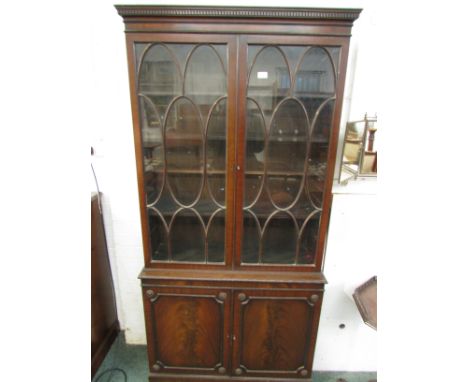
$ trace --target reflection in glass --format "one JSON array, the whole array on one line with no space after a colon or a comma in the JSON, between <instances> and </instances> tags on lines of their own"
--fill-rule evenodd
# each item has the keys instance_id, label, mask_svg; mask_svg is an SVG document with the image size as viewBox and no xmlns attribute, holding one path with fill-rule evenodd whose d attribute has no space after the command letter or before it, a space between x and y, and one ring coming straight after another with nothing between
<instances>
[{"instance_id":1,"label":"reflection in glass","mask_svg":"<svg viewBox=\"0 0 468 382\"><path fill-rule=\"evenodd\" d=\"M155 261L224 263L225 230L226 168L227 89L226 63L227 59L227 44L149 44L137 43L134 48L138 58L137 67L140 124L143 147L146 198L148 207L148 221L151 240L151 258Z\"/></svg>"},{"instance_id":2,"label":"reflection in glass","mask_svg":"<svg viewBox=\"0 0 468 382\"><path fill-rule=\"evenodd\" d=\"M276 47L267 47L260 50L254 60L254 64L250 71L248 87L248 96L254 99L260 106L268 122L274 109L279 102L287 96L291 85L291 79L288 65L282 51Z\"/></svg>"}]
</instances>

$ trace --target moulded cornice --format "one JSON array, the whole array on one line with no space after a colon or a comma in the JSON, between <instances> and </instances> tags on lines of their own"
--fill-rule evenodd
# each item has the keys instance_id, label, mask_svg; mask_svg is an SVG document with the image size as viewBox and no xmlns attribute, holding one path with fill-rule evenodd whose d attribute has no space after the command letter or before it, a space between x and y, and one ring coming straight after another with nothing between
<instances>
[{"instance_id":1,"label":"moulded cornice","mask_svg":"<svg viewBox=\"0 0 468 382\"><path fill-rule=\"evenodd\" d=\"M279 18L321 20L332 20L353 21L357 19L362 9L311 8L279 8L257 7L221 7L199 6L194 7L180 6L165 6L157 5L153 6L143 5L115 5L118 12L123 18L130 17L197 17L220 18Z\"/></svg>"}]
</instances>

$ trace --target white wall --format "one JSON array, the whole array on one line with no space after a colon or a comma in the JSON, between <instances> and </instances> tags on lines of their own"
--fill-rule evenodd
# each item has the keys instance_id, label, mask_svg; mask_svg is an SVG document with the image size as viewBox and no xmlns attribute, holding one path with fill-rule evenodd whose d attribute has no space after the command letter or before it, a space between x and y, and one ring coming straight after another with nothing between
<instances>
[{"instance_id":1,"label":"white wall","mask_svg":"<svg viewBox=\"0 0 468 382\"><path fill-rule=\"evenodd\" d=\"M358 190L353 190L353 185L348 185L352 190L342 187L335 187L326 254L324 272L328 281L325 291L317 343L314 368L318 370L336 370L373 371L377 370L377 332L364 323L352 298L352 294L355 288L373 276L377 274L378 253L376 252L377 244L377 199L374 181L363 181ZM340 323L345 325L344 329L339 328Z\"/></svg>"},{"instance_id":2,"label":"white wall","mask_svg":"<svg viewBox=\"0 0 468 382\"><path fill-rule=\"evenodd\" d=\"M92 160L103 197L104 219L116 291L119 320L126 333L127 342L134 344L146 343L142 303L138 275L143 266L143 255L139 217L135 159L134 155L130 103L123 22L113 7L113 1L94 2L91 24L90 56L94 86L91 93L95 110L90 139L97 153ZM377 370L376 333L363 323L351 299L344 292L376 274L375 260L377 255L372 251L373 245L369 240L365 247L355 241L368 234L373 225L371 218L375 210L375 195L362 195L356 194L340 194L335 196L331 218L330 231L324 271L329 281L325 294L314 368L318 370ZM356 7L365 8L354 28L348 69L342 125L350 118L359 118L366 112L374 113L378 108L373 92L377 77L372 54L375 20L370 1L300 1L288 2L288 6L329 7ZM221 5L221 1L165 1L164 4ZM256 1L232 1L224 5L274 5L272 1ZM124 3L155 3L138 1L125 1ZM94 181L90 175L91 188L95 190ZM340 323L345 323L346 329L337 328Z\"/></svg>"}]
</instances>

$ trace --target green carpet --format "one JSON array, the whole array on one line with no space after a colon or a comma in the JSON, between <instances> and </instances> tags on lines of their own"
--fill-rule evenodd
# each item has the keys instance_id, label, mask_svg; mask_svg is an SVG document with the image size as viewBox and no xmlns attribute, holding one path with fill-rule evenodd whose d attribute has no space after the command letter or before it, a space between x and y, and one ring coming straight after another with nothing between
<instances>
[{"instance_id":1,"label":"green carpet","mask_svg":"<svg viewBox=\"0 0 468 382\"><path fill-rule=\"evenodd\" d=\"M121 371L115 370L111 372L106 372L106 370L117 368L123 370L127 376L126 382L148 382L148 371L146 346L126 345L124 335L122 331L115 341L92 381L93 382L109 382L125 382L125 376ZM312 382L372 382L376 381L377 377L375 372L345 372L313 371Z\"/></svg>"}]
</instances>

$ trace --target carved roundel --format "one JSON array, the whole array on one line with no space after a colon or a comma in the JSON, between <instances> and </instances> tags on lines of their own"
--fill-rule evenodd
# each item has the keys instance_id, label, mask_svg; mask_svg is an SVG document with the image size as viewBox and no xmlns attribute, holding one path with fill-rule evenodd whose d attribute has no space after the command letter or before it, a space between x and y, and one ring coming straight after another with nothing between
<instances>
[{"instance_id":1,"label":"carved roundel","mask_svg":"<svg viewBox=\"0 0 468 382\"><path fill-rule=\"evenodd\" d=\"M317 294L313 294L310 298L311 302L315 303L319 300L319 296Z\"/></svg>"},{"instance_id":2,"label":"carved roundel","mask_svg":"<svg viewBox=\"0 0 468 382\"><path fill-rule=\"evenodd\" d=\"M220 292L218 295L218 299L222 301L226 301L225 300L227 297L227 293L225 292Z\"/></svg>"},{"instance_id":3,"label":"carved roundel","mask_svg":"<svg viewBox=\"0 0 468 382\"><path fill-rule=\"evenodd\" d=\"M241 301L242 301L246 300L247 296L245 295L247 294L241 293L238 295L238 299Z\"/></svg>"}]
</instances>

